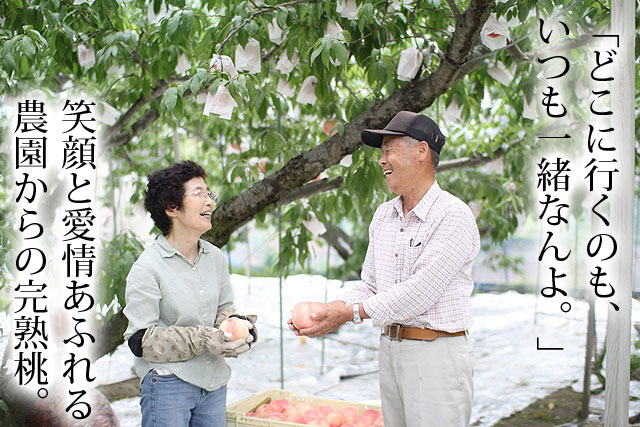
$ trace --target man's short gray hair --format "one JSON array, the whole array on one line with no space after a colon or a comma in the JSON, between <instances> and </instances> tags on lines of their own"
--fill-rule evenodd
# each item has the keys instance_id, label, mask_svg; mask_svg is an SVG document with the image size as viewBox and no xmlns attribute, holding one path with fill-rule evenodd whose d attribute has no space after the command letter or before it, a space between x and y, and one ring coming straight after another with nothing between
<instances>
[{"instance_id":1,"label":"man's short gray hair","mask_svg":"<svg viewBox=\"0 0 640 427\"><path fill-rule=\"evenodd\" d=\"M430 152L431 153L432 165L434 169L436 172L439 164L439 155L434 149L429 146ZM412 146L415 146L419 141L416 139L410 136L407 135L402 137L402 140L406 143Z\"/></svg>"}]
</instances>

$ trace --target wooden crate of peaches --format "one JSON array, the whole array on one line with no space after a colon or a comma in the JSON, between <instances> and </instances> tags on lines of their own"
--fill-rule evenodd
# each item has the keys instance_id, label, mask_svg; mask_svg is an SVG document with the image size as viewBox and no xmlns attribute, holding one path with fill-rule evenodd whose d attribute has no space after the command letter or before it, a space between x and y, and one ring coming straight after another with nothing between
<instances>
[{"instance_id":1,"label":"wooden crate of peaches","mask_svg":"<svg viewBox=\"0 0 640 427\"><path fill-rule=\"evenodd\" d=\"M281 390L268 390L231 406L227 410L227 426L258 426L287 427L305 425L327 427L384 427L382 413L379 407L350 402L294 395L289 392ZM268 423L262 424L268 419Z\"/></svg>"}]
</instances>

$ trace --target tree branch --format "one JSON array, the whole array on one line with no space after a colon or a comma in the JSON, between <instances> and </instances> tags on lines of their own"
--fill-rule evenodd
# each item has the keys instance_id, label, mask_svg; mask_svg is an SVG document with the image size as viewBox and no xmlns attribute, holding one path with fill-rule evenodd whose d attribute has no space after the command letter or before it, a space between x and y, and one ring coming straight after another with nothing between
<instances>
[{"instance_id":1,"label":"tree branch","mask_svg":"<svg viewBox=\"0 0 640 427\"><path fill-rule=\"evenodd\" d=\"M153 89L149 96L140 96L132 106L123 114L120 117L114 125L108 130L104 136L104 140L107 141L107 146L121 145L123 144L115 144L112 140L117 133L120 132L133 117L137 113L147 104L154 99L155 99L164 94L169 87L175 82L187 80L189 78L182 76L173 76L165 81L161 81L157 87Z\"/></svg>"},{"instance_id":2,"label":"tree branch","mask_svg":"<svg viewBox=\"0 0 640 427\"><path fill-rule=\"evenodd\" d=\"M341 258L346 261L352 252L344 246L340 241L342 234L346 234L340 228L327 223L323 223L324 227L325 225L326 232L320 235L332 248L334 248ZM346 240L342 239L346 244Z\"/></svg>"},{"instance_id":3,"label":"tree branch","mask_svg":"<svg viewBox=\"0 0 640 427\"><path fill-rule=\"evenodd\" d=\"M493 153L493 156L486 155L482 155L474 157L463 157L455 159L443 161L440 162L437 169L438 172L443 172L480 166L500 158L505 155L507 150L499 149Z\"/></svg>"},{"instance_id":4,"label":"tree branch","mask_svg":"<svg viewBox=\"0 0 640 427\"><path fill-rule=\"evenodd\" d=\"M276 205L279 206L285 205L299 199L306 198L318 193L328 191L339 188L343 182L343 177L339 177L332 180L325 178L318 181L312 182L301 187L295 189L289 193L281 197L278 201Z\"/></svg>"},{"instance_id":5,"label":"tree branch","mask_svg":"<svg viewBox=\"0 0 640 427\"><path fill-rule=\"evenodd\" d=\"M455 0L447 0L447 2L452 11L454 17L457 22L460 19L461 15L459 10L455 2Z\"/></svg>"},{"instance_id":6,"label":"tree branch","mask_svg":"<svg viewBox=\"0 0 640 427\"><path fill-rule=\"evenodd\" d=\"M157 109L153 108L149 108L142 117L135 122L128 130L122 132L118 135L110 138L105 146L105 150L128 143L134 136L140 133L159 117L159 113Z\"/></svg>"}]
</instances>

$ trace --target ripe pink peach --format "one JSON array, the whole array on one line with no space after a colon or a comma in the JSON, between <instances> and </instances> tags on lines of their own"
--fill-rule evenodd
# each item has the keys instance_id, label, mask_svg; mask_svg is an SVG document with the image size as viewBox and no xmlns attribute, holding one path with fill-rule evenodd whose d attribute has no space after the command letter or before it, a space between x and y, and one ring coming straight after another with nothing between
<instances>
[{"instance_id":1,"label":"ripe pink peach","mask_svg":"<svg viewBox=\"0 0 640 427\"><path fill-rule=\"evenodd\" d=\"M329 423L330 427L338 427L342 426L343 420L342 415L336 412L332 412L326 415L326 419Z\"/></svg>"},{"instance_id":2,"label":"ripe pink peach","mask_svg":"<svg viewBox=\"0 0 640 427\"><path fill-rule=\"evenodd\" d=\"M285 421L285 419L284 415L278 412L274 412L270 414L265 418L269 419L283 421Z\"/></svg>"},{"instance_id":3,"label":"ripe pink peach","mask_svg":"<svg viewBox=\"0 0 640 427\"><path fill-rule=\"evenodd\" d=\"M325 416L331 413L335 412L335 408L331 405L326 404L326 405L317 406L319 407L317 409L321 411Z\"/></svg>"},{"instance_id":4,"label":"ripe pink peach","mask_svg":"<svg viewBox=\"0 0 640 427\"><path fill-rule=\"evenodd\" d=\"M273 411L270 405L271 404L262 404L257 408L255 413L256 413L258 417L264 417Z\"/></svg>"},{"instance_id":5,"label":"ripe pink peach","mask_svg":"<svg viewBox=\"0 0 640 427\"><path fill-rule=\"evenodd\" d=\"M319 418L324 418L324 415L317 409L313 408L308 410L302 415L306 422L308 423L313 420Z\"/></svg>"},{"instance_id":6,"label":"ripe pink peach","mask_svg":"<svg viewBox=\"0 0 640 427\"><path fill-rule=\"evenodd\" d=\"M277 400L273 400L270 404L273 409L279 411L277 412L281 412L285 409L283 408L290 406L290 404L288 400L284 399L275 399Z\"/></svg>"},{"instance_id":7,"label":"ripe pink peach","mask_svg":"<svg viewBox=\"0 0 640 427\"><path fill-rule=\"evenodd\" d=\"M297 329L303 329L311 327L316 321L312 319L311 314L321 308L321 304L314 302L298 302L294 307L292 311L292 321L294 325Z\"/></svg>"},{"instance_id":8,"label":"ripe pink peach","mask_svg":"<svg viewBox=\"0 0 640 427\"><path fill-rule=\"evenodd\" d=\"M282 413L287 419L287 421L292 421L300 416L300 414L298 408L294 406L290 405L283 408Z\"/></svg>"},{"instance_id":9,"label":"ripe pink peach","mask_svg":"<svg viewBox=\"0 0 640 427\"><path fill-rule=\"evenodd\" d=\"M381 412L377 410L373 409L368 409L363 412L362 417L366 418L369 422L369 423L373 423L380 415L381 417Z\"/></svg>"},{"instance_id":10,"label":"ripe pink peach","mask_svg":"<svg viewBox=\"0 0 640 427\"><path fill-rule=\"evenodd\" d=\"M301 414L303 414L310 409L314 408L313 407L310 403L303 401L297 403L296 406Z\"/></svg>"},{"instance_id":11,"label":"ripe pink peach","mask_svg":"<svg viewBox=\"0 0 640 427\"><path fill-rule=\"evenodd\" d=\"M355 427L368 427L370 426L370 422L369 421L366 417L360 416L359 417L355 419L353 423Z\"/></svg>"},{"instance_id":12,"label":"ripe pink peach","mask_svg":"<svg viewBox=\"0 0 640 427\"><path fill-rule=\"evenodd\" d=\"M358 417L358 413L356 409L350 406L346 406L348 407L345 407L340 410L340 414L341 414L345 423L353 423L354 420Z\"/></svg>"},{"instance_id":13,"label":"ripe pink peach","mask_svg":"<svg viewBox=\"0 0 640 427\"><path fill-rule=\"evenodd\" d=\"M249 334L249 330L245 324L239 319L235 317L232 317L225 320L220 324L220 328L222 331L230 333L233 341L240 339L244 339L248 338Z\"/></svg>"}]
</instances>

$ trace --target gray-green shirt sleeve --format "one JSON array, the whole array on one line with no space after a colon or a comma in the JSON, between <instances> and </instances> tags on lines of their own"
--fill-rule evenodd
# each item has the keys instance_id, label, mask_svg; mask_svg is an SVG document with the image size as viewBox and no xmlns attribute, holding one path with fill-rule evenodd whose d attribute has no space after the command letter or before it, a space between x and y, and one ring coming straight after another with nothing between
<instances>
[{"instance_id":1,"label":"gray-green shirt sleeve","mask_svg":"<svg viewBox=\"0 0 640 427\"><path fill-rule=\"evenodd\" d=\"M124 335L126 341L136 332L154 325L158 325L159 317L159 304L162 297L158 282L152 270L137 261L132 267L128 276L125 294L126 305L123 311L129 322L127 329Z\"/></svg>"},{"instance_id":2,"label":"gray-green shirt sleeve","mask_svg":"<svg viewBox=\"0 0 640 427\"><path fill-rule=\"evenodd\" d=\"M227 259L224 256L222 259L222 265L219 271L220 295L218 307L218 314L224 309L229 307L233 305L233 294L232 287L230 282L230 278Z\"/></svg>"}]
</instances>

